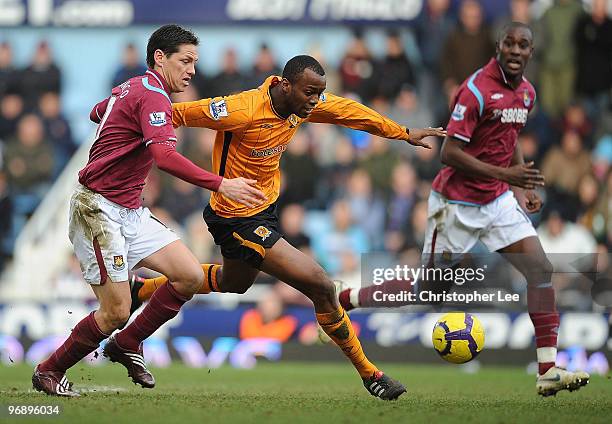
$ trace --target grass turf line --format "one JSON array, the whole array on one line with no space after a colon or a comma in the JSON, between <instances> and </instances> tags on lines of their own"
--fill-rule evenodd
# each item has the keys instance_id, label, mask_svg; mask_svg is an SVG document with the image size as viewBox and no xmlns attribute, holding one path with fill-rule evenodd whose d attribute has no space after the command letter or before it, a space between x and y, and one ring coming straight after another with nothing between
<instances>
[{"instance_id":1,"label":"grass turf line","mask_svg":"<svg viewBox=\"0 0 612 424\"><path fill-rule=\"evenodd\" d=\"M31 366L21 365L12 367L0 366L0 405L63 405L60 418L23 417L7 419L5 412L1 421L19 423L51 421L65 423L138 423L211 422L322 423L332 421L338 423L363 422L424 423L440 422L471 423L582 423L609 422L612 412L612 379L594 376L589 385L576 392L563 391L555 397L543 399L536 395L534 377L526 375L523 368L501 368L485 367L475 374L464 374L459 367L443 364L439 366L389 364L382 369L408 386L408 393L395 402L384 402L370 396L363 387L359 378L349 365L287 362L271 363L260 362L254 370L239 370L226 367L213 370L188 368L177 364L165 369L153 369L158 384L152 391L132 385L122 366L115 364L95 368L78 364L68 375L76 389L85 391L85 395L77 400L51 397L31 391Z\"/></svg>"}]
</instances>

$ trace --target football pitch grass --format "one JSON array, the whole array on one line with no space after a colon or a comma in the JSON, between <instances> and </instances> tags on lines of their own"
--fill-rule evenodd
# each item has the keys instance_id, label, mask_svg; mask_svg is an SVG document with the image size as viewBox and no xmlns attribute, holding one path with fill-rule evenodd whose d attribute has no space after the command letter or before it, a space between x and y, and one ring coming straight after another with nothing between
<instances>
[{"instance_id":1,"label":"football pitch grass","mask_svg":"<svg viewBox=\"0 0 612 424\"><path fill-rule=\"evenodd\" d=\"M260 362L254 370L240 370L226 367L209 371L176 365L163 369L152 369L157 380L156 389L143 389L132 384L122 366L114 364L97 367L79 365L69 372L69 378L84 395L77 399L55 398L31 390L32 367L26 365L0 366L0 422L113 423L147 423L318 423L463 423L609 423L612 418L612 380L608 377L594 376L589 385L576 392L561 391L556 397L542 398L536 395L534 377L526 374L524 368L483 367L477 373L469 374L462 372L460 367L448 365L385 364L384 370L407 385L409 391L396 402L384 402L370 396L362 386L361 381L348 364L336 363L298 363L290 362L268 363ZM61 405L60 417L7 417L7 405Z\"/></svg>"}]
</instances>

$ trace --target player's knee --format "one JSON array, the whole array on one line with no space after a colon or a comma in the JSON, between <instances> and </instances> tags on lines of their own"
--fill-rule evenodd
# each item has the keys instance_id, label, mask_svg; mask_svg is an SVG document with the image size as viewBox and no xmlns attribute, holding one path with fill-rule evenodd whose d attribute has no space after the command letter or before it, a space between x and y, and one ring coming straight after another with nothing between
<instances>
[{"instance_id":1,"label":"player's knee","mask_svg":"<svg viewBox=\"0 0 612 424\"><path fill-rule=\"evenodd\" d=\"M335 289L334 285L332 281L322 269L315 274L315 283L311 285L310 290L309 296L312 301L316 304L322 302L333 304L335 300Z\"/></svg>"},{"instance_id":2,"label":"player's knee","mask_svg":"<svg viewBox=\"0 0 612 424\"><path fill-rule=\"evenodd\" d=\"M551 278L554 268L551 262L545 257L543 257L533 264L533 266L527 271L525 276L527 280L528 284L539 284L549 282Z\"/></svg>"},{"instance_id":3,"label":"player's knee","mask_svg":"<svg viewBox=\"0 0 612 424\"><path fill-rule=\"evenodd\" d=\"M120 303L111 305L101 310L101 317L105 322L108 327L115 328L119 328L128 321L130 314L130 304L126 302L122 302Z\"/></svg>"},{"instance_id":4,"label":"player's knee","mask_svg":"<svg viewBox=\"0 0 612 424\"><path fill-rule=\"evenodd\" d=\"M200 266L189 270L185 270L178 275L171 279L172 282L176 289L178 289L180 293L188 295L192 295L198 293L202 286L204 278L204 274Z\"/></svg>"},{"instance_id":5,"label":"player's knee","mask_svg":"<svg viewBox=\"0 0 612 424\"><path fill-rule=\"evenodd\" d=\"M536 268L539 274L541 282L545 282L550 281L554 268L551 262L544 256L539 262Z\"/></svg>"}]
</instances>

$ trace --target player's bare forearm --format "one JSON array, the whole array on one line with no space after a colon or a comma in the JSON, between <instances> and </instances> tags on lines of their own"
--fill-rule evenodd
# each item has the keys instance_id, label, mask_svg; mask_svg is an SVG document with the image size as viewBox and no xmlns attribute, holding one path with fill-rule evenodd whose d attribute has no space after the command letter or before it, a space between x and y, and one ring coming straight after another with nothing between
<instances>
[{"instance_id":1,"label":"player's bare forearm","mask_svg":"<svg viewBox=\"0 0 612 424\"><path fill-rule=\"evenodd\" d=\"M521 165L525 163L523 154L522 149L520 145L521 144L517 142L514 150L513 157L511 162L511 166L519 164Z\"/></svg>"},{"instance_id":2,"label":"player's bare forearm","mask_svg":"<svg viewBox=\"0 0 612 424\"><path fill-rule=\"evenodd\" d=\"M445 164L454 168L473 177L482 178L493 178L508 183L509 185L531 190L544 185L544 178L538 169L533 168L534 162L524 163L518 163L506 168L492 165L482 161L463 151L464 142L447 136L443 145L441 152L441 161ZM515 152L516 160L520 160L523 154Z\"/></svg>"},{"instance_id":3,"label":"player's bare forearm","mask_svg":"<svg viewBox=\"0 0 612 424\"><path fill-rule=\"evenodd\" d=\"M463 151L464 142L450 137L446 137L441 150L440 157L442 163L455 169L461 172L477 178L487 178L502 179L503 168L486 163Z\"/></svg>"}]
</instances>

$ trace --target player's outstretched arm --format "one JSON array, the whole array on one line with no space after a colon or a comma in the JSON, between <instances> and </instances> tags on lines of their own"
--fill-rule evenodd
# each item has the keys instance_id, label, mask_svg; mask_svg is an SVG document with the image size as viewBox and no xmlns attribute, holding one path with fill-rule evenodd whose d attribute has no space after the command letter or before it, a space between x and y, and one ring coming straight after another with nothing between
<instances>
[{"instance_id":1,"label":"player's outstretched arm","mask_svg":"<svg viewBox=\"0 0 612 424\"><path fill-rule=\"evenodd\" d=\"M489 164L480 160L475 157L464 152L463 149L465 142L451 137L446 137L441 150L440 157L443 163L471 176L483 178L494 178L505 182L511 185L531 190L544 185L544 178L538 169L533 168L534 163L530 162L526 164L518 164L505 168Z\"/></svg>"},{"instance_id":2,"label":"player's outstretched arm","mask_svg":"<svg viewBox=\"0 0 612 424\"><path fill-rule=\"evenodd\" d=\"M237 94L223 97L207 98L191 102L172 103L172 123L175 128L180 126L195 127L203 127L219 131L234 131L245 126L251 122L251 103L246 92L242 92Z\"/></svg>"},{"instance_id":3,"label":"player's outstretched arm","mask_svg":"<svg viewBox=\"0 0 612 424\"><path fill-rule=\"evenodd\" d=\"M245 179L241 177L233 179L226 179L202 169L176 151L170 142L166 143L153 143L148 146L152 154L158 168L174 176L190 183L213 191L217 191L230 199L240 203L248 207L253 207L261 205L266 199L265 195L253 186L257 181Z\"/></svg>"},{"instance_id":4,"label":"player's outstretched arm","mask_svg":"<svg viewBox=\"0 0 612 424\"><path fill-rule=\"evenodd\" d=\"M314 109L308 119L310 122L321 123L327 123L345 126L353 129L365 131L378 136L386 138L404 140L415 146L430 148L429 144L421 140L429 136L446 136L446 131L442 128L408 129L368 107L353 100L328 93L325 93L319 103Z\"/></svg>"}]
</instances>

